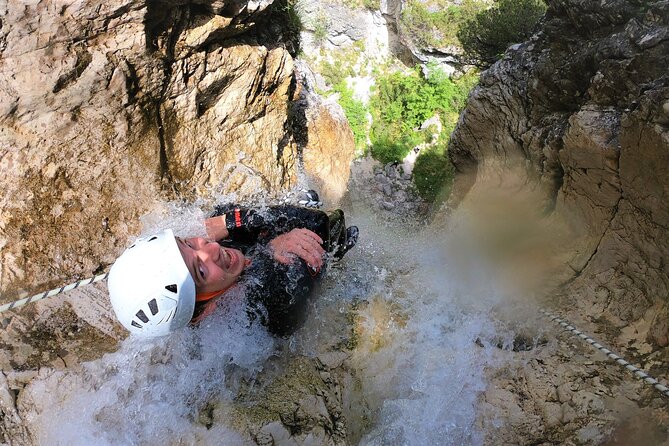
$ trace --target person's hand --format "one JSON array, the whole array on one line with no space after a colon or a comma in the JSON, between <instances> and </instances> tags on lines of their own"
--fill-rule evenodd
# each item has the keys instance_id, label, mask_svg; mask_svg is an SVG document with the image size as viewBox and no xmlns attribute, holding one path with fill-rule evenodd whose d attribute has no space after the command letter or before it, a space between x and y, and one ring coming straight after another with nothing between
<instances>
[{"instance_id":1,"label":"person's hand","mask_svg":"<svg viewBox=\"0 0 669 446\"><path fill-rule=\"evenodd\" d=\"M278 236L270 241L269 244L272 249L274 259L281 263L286 264L292 263L296 256L305 261L307 265L316 270L320 269L323 264L323 256L325 251L321 245L324 241L315 233L307 229L294 229L289 232Z\"/></svg>"},{"instance_id":2,"label":"person's hand","mask_svg":"<svg viewBox=\"0 0 669 446\"><path fill-rule=\"evenodd\" d=\"M226 225L225 215L209 218L205 220L205 226L208 237L212 240L216 241L226 239L229 235Z\"/></svg>"}]
</instances>

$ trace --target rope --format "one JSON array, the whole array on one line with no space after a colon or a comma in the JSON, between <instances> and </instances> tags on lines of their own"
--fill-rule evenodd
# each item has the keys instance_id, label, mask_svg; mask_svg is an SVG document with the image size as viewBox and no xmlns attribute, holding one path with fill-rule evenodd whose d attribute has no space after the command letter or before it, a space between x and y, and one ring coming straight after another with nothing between
<instances>
[{"instance_id":1,"label":"rope","mask_svg":"<svg viewBox=\"0 0 669 446\"><path fill-rule=\"evenodd\" d=\"M582 339L603 353L618 364L631 372L638 379L653 387L665 396L669 397L669 388L643 371L603 346L594 339L580 331L567 321L560 318L541 308L539 312L545 315L552 321L557 323L568 331ZM66 292L84 285L90 284L107 279L109 272L87 279L81 280L74 283L28 297L0 306L0 313L16 308L50 297Z\"/></svg>"},{"instance_id":2,"label":"rope","mask_svg":"<svg viewBox=\"0 0 669 446\"><path fill-rule=\"evenodd\" d=\"M634 374L635 377L652 386L662 394L665 396L669 397L669 388L661 383L656 379L647 374L647 373L631 364L627 361L603 346L595 340L580 331L567 321L555 316L547 311L540 309L539 311L546 316L552 321L557 323L568 331L589 343L594 347L602 352L608 357L613 360L618 364Z\"/></svg>"},{"instance_id":3,"label":"rope","mask_svg":"<svg viewBox=\"0 0 669 446\"><path fill-rule=\"evenodd\" d=\"M77 282L64 286L40 293L0 306L0 313L23 306L29 303L34 302L63 293L81 286L90 284L107 279L109 273L98 275L88 279L81 280Z\"/></svg>"}]
</instances>

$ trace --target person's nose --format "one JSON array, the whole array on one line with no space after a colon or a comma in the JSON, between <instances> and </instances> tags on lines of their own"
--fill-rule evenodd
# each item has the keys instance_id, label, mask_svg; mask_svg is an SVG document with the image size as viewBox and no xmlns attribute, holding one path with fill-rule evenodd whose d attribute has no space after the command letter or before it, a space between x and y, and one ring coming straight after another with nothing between
<instances>
[{"instance_id":1,"label":"person's nose","mask_svg":"<svg viewBox=\"0 0 669 446\"><path fill-rule=\"evenodd\" d=\"M220 249L219 245L215 242L207 240L203 238L196 238L196 245L198 254L203 261L210 259L215 262L219 260L220 254Z\"/></svg>"},{"instance_id":2,"label":"person's nose","mask_svg":"<svg viewBox=\"0 0 669 446\"><path fill-rule=\"evenodd\" d=\"M212 261L216 262L218 261L221 254L220 246L215 242L209 241L204 245L204 249L212 260Z\"/></svg>"}]
</instances>

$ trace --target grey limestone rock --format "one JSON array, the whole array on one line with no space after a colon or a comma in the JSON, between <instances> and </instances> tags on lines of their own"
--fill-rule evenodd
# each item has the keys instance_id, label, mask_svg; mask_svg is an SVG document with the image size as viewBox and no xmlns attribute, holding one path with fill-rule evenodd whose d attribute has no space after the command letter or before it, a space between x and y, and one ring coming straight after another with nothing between
<instances>
[{"instance_id":1,"label":"grey limestone rock","mask_svg":"<svg viewBox=\"0 0 669 446\"><path fill-rule=\"evenodd\" d=\"M600 313L615 325L639 323L640 336L656 347L668 343L661 327L667 327L667 297L669 290L669 268L663 260L669 257L669 238L665 235L669 222L669 128L664 105L669 97L666 69L669 63L669 4L665 1L626 1L592 2L577 0L552 0L541 30L527 42L510 48L503 58L482 74L479 86L473 90L449 145L449 155L459 171L475 174L462 177L462 188L471 187L474 176L480 182L515 170L536 190L542 191L544 213L551 218L568 216L575 233L562 247L564 258L569 257L559 281L581 309ZM624 346L628 340L610 340Z\"/></svg>"}]
</instances>

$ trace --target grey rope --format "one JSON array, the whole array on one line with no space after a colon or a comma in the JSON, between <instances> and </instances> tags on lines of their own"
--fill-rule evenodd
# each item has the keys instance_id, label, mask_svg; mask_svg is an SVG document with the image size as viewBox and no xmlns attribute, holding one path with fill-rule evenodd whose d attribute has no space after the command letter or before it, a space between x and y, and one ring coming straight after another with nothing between
<instances>
[{"instance_id":1,"label":"grey rope","mask_svg":"<svg viewBox=\"0 0 669 446\"><path fill-rule=\"evenodd\" d=\"M602 352L608 357L613 360L621 366L633 373L635 377L652 386L662 394L665 396L669 397L669 388L661 383L656 379L647 374L647 373L631 364L627 361L603 346L595 340L574 327L574 326L567 321L560 318L542 309L538 310L552 321L558 324L573 334L584 340Z\"/></svg>"},{"instance_id":2,"label":"grey rope","mask_svg":"<svg viewBox=\"0 0 669 446\"><path fill-rule=\"evenodd\" d=\"M64 286L40 293L0 306L0 313L23 306L29 303L34 302L63 293L81 286L104 280L108 277L109 273L98 275L88 279L81 280L77 282Z\"/></svg>"}]
</instances>

